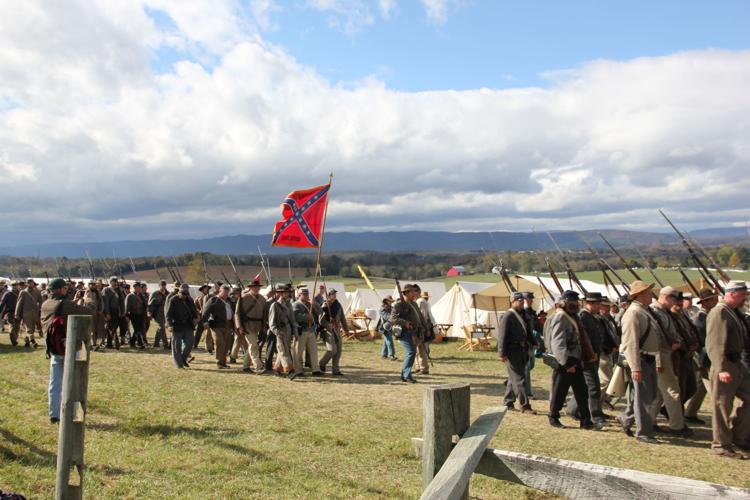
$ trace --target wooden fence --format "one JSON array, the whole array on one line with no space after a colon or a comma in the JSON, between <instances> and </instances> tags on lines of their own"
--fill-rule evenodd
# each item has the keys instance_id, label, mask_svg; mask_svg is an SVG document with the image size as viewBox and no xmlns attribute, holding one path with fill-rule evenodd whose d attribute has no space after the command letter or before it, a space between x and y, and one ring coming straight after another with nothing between
<instances>
[{"instance_id":1,"label":"wooden fence","mask_svg":"<svg viewBox=\"0 0 750 500\"><path fill-rule=\"evenodd\" d=\"M91 317L72 315L68 317L63 378L61 416L58 445L57 470L55 496L56 500L73 500L83 498L83 485L84 463L83 459L85 422L89 368Z\"/></svg>"},{"instance_id":2,"label":"wooden fence","mask_svg":"<svg viewBox=\"0 0 750 500\"><path fill-rule=\"evenodd\" d=\"M468 487L472 473L476 473L573 499L611 500L640 498L694 500L712 498L735 499L750 499L750 490L676 477L493 449L487 447L505 415L505 407L488 408L469 426L470 398L470 385L458 383L424 388L423 437L411 439L417 454L423 461L423 499L443 499L448 500L468 498Z\"/></svg>"}]
</instances>

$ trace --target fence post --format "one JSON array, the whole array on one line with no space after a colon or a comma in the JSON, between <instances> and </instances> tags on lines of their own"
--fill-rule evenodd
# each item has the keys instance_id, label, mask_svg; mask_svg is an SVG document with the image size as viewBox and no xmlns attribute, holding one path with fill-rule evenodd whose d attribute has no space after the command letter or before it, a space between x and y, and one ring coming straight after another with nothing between
<instances>
[{"instance_id":1,"label":"fence post","mask_svg":"<svg viewBox=\"0 0 750 500\"><path fill-rule=\"evenodd\" d=\"M56 500L83 499L83 472L84 428L86 408L90 347L91 316L71 315L68 319L63 378L61 416L58 445L57 470L55 496Z\"/></svg>"},{"instance_id":2,"label":"fence post","mask_svg":"<svg viewBox=\"0 0 750 500\"><path fill-rule=\"evenodd\" d=\"M470 383L453 383L437 386L425 387L423 393L423 445L422 449L423 471L422 475L423 483L423 489L427 487L440 469L452 450L454 435L461 436L470 426ZM462 497L468 499L468 486Z\"/></svg>"}]
</instances>

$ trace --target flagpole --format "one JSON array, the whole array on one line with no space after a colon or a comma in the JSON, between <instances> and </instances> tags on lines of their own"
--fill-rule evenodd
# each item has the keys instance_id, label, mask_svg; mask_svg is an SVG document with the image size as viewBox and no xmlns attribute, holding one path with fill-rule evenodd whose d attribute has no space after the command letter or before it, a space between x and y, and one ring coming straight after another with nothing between
<instances>
[{"instance_id":1,"label":"flagpole","mask_svg":"<svg viewBox=\"0 0 750 500\"><path fill-rule=\"evenodd\" d=\"M332 171L329 175L329 184L328 182L329 189L326 198L322 223L319 243L316 261L315 272L314 284L312 289L311 294L317 293L317 289L318 277L321 273L320 267L320 263L324 239L324 235L325 227L327 216L328 200L330 195L330 189L332 185L333 174ZM326 294L327 296L327 289Z\"/></svg>"}]
</instances>

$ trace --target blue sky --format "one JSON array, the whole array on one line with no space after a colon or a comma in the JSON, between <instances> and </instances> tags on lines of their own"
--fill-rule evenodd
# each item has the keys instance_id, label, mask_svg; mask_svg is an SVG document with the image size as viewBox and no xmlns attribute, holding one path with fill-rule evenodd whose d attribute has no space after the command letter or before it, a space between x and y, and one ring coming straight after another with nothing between
<instances>
[{"instance_id":1,"label":"blue sky","mask_svg":"<svg viewBox=\"0 0 750 500\"><path fill-rule=\"evenodd\" d=\"M587 61L598 59L624 60L638 57L666 55L680 51L711 48L742 49L750 47L750 2L744 1L574 1L501 1L475 0L446 2L446 17L439 21L428 18L424 6L415 0L397 2L385 18L375 2L330 1L331 8L322 9L300 0L277 1L269 15L273 28L262 32L262 38L281 46L301 63L312 67L330 82L343 85L373 75L394 89L407 91L542 86L547 84L546 71L574 68ZM160 54L159 66L179 58L167 51Z\"/></svg>"}]
</instances>

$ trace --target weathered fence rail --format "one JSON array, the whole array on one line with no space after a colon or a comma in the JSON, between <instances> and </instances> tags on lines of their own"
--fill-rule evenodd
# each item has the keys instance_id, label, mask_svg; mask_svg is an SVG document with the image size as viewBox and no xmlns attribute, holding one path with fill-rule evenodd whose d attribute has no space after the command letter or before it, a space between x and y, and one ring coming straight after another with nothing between
<instances>
[{"instance_id":1,"label":"weathered fence rail","mask_svg":"<svg viewBox=\"0 0 750 500\"><path fill-rule=\"evenodd\" d=\"M63 374L62 403L58 447L55 498L59 500L74 500L83 498L83 485L84 463L83 459L85 420L87 401L88 375L89 371L91 316L68 316Z\"/></svg>"},{"instance_id":2,"label":"weathered fence rail","mask_svg":"<svg viewBox=\"0 0 750 500\"><path fill-rule=\"evenodd\" d=\"M487 448L505 413L505 408L489 408L470 426L464 426L469 414L469 384L450 384L445 386L427 387L424 391L424 419L423 438L411 438L416 454L423 459L423 499L442 499L449 500L467 498L470 478L475 473L537 489L572 499L631 499L636 498L694 500L712 498L735 499L750 499L750 490L672 476L644 472Z\"/></svg>"}]
</instances>

